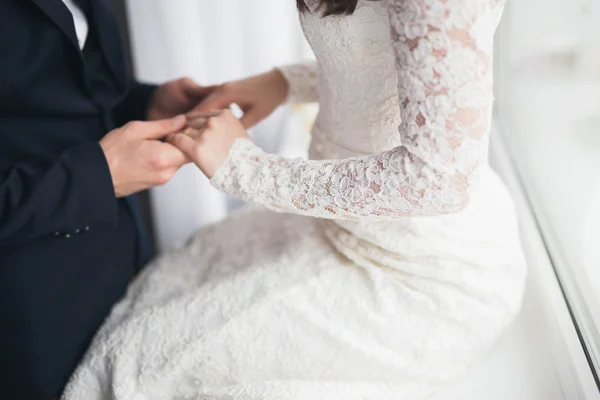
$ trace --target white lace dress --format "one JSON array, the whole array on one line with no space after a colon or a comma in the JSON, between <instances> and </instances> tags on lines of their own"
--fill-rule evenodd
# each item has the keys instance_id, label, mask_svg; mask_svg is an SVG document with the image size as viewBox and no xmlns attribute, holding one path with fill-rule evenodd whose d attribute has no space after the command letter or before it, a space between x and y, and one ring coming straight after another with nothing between
<instances>
[{"instance_id":1,"label":"white lace dress","mask_svg":"<svg viewBox=\"0 0 600 400\"><path fill-rule=\"evenodd\" d=\"M504 0L361 0L354 15L322 18L318 13L302 14L301 21L319 62L281 68L291 87L291 101L320 101L320 112L314 127L310 161L287 159L265 153L248 140L238 140L213 179L214 185L245 200L263 205L234 215L223 222L200 230L185 248L173 251L155 260L137 280L106 321L65 391L64 400L148 400L152 399L287 400L422 399L441 383L456 376L491 347L519 310L524 285L525 269L513 206L506 189L487 164L487 155L492 103L492 37L501 15Z\"/></svg>"}]
</instances>

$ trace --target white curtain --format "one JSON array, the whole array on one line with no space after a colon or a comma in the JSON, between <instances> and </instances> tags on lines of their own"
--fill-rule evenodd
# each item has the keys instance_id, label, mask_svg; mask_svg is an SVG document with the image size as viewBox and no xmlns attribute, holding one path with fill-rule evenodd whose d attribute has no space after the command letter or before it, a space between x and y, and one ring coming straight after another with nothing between
<instances>
[{"instance_id":1,"label":"white curtain","mask_svg":"<svg viewBox=\"0 0 600 400\"><path fill-rule=\"evenodd\" d=\"M157 83L184 76L192 77L202 84L220 83L268 70L275 66L299 60L306 53L294 0L128 0L127 8L130 25L135 72L139 80ZM178 245L200 226L224 218L233 202L212 188L206 179L195 166L186 166L166 185L152 190L151 197L159 250ZM282 132L288 131L288 120L289 110L282 109L251 132L255 141L269 151L276 151L283 139Z\"/></svg>"}]
</instances>

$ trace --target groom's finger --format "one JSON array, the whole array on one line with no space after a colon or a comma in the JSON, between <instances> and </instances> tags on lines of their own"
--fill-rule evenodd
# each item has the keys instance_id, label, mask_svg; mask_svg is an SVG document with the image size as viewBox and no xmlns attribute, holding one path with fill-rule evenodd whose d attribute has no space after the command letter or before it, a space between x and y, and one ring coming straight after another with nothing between
<instances>
[{"instance_id":1,"label":"groom's finger","mask_svg":"<svg viewBox=\"0 0 600 400\"><path fill-rule=\"evenodd\" d=\"M177 147L169 143L159 143L160 147L160 156L161 164L164 169L175 169L179 168L185 164L189 162L187 155L184 153Z\"/></svg>"},{"instance_id":2,"label":"groom's finger","mask_svg":"<svg viewBox=\"0 0 600 400\"><path fill-rule=\"evenodd\" d=\"M196 161L197 155L198 144L191 136L181 133L178 133L167 136L167 142L176 147L186 156L189 160Z\"/></svg>"},{"instance_id":3,"label":"groom's finger","mask_svg":"<svg viewBox=\"0 0 600 400\"><path fill-rule=\"evenodd\" d=\"M222 114L223 110L215 110L213 111L204 112L202 111L193 111L186 114L186 117L188 121L188 124L193 122L197 120L207 120L208 118L220 116Z\"/></svg>"},{"instance_id":4,"label":"groom's finger","mask_svg":"<svg viewBox=\"0 0 600 400\"><path fill-rule=\"evenodd\" d=\"M188 123L188 128L193 128L193 130L205 130L208 124L208 119L206 118L196 118L192 120L191 119Z\"/></svg>"},{"instance_id":5,"label":"groom's finger","mask_svg":"<svg viewBox=\"0 0 600 400\"><path fill-rule=\"evenodd\" d=\"M185 116L179 114L176 118L152 121L137 121L131 122L124 127L137 133L135 134L145 139L153 139L157 140L165 137L169 134L181 131L185 126L187 122Z\"/></svg>"}]
</instances>

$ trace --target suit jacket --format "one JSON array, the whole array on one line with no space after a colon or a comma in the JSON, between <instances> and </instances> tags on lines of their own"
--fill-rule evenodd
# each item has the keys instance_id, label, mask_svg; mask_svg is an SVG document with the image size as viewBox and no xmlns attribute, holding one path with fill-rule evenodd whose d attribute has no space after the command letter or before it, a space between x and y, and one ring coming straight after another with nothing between
<instances>
[{"instance_id":1,"label":"suit jacket","mask_svg":"<svg viewBox=\"0 0 600 400\"><path fill-rule=\"evenodd\" d=\"M61 0L0 0L0 399L47 399L59 395L94 334L114 304L124 293L137 268L149 259L150 248L135 198L116 199L108 166L98 142L106 133L130 120L144 119L154 87L133 82L128 78L117 25L107 2L103 0L86 0L90 32L94 32L95 46L88 55L97 61L94 68L79 47L71 14ZM98 81L110 84L99 92L95 86Z\"/></svg>"}]
</instances>

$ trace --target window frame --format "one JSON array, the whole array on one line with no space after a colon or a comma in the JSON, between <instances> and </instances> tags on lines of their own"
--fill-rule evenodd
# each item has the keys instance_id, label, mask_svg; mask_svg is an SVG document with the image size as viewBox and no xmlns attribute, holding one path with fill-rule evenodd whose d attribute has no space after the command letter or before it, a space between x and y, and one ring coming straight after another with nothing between
<instances>
[{"instance_id":1,"label":"window frame","mask_svg":"<svg viewBox=\"0 0 600 400\"><path fill-rule=\"evenodd\" d=\"M510 33L511 23L510 2L508 2L501 22L496 33L494 62L496 103L494 109L494 124L490 152L490 160L492 165L510 189L519 213L523 241L529 256L529 271L545 309L545 319L555 362L561 384L565 391L565 399L600 399L600 332L586 302L586 291L591 289L583 284L575 272L569 265L557 238L553 233L552 222L544 213L543 200L535 191L531 184L531 178L519 169L519 154L511 147L510 132L510 118L503 113L503 104L510 100Z\"/></svg>"}]
</instances>

